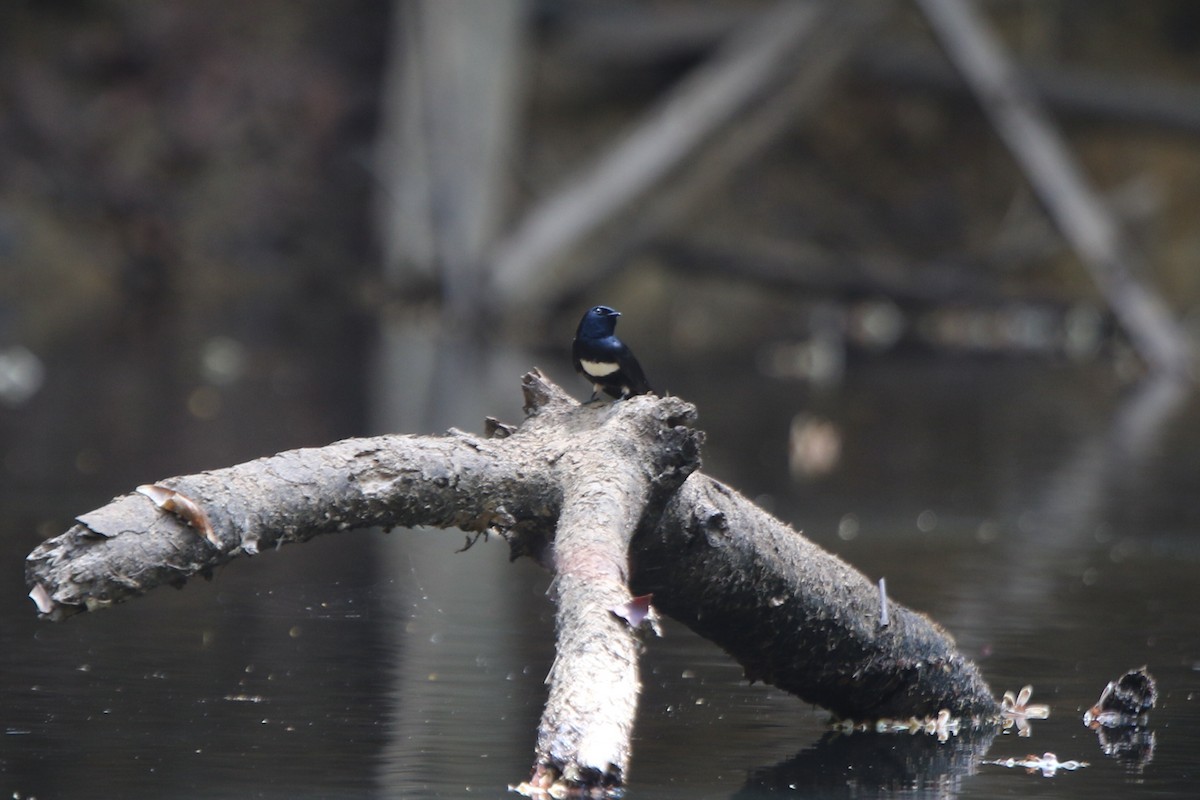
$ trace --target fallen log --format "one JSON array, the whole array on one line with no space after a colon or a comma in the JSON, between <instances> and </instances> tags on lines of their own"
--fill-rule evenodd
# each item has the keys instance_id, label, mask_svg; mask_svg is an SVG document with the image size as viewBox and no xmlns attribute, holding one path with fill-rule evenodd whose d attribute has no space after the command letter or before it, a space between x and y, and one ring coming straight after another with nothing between
<instances>
[{"instance_id":1,"label":"fallen log","mask_svg":"<svg viewBox=\"0 0 1200 800\"><path fill-rule=\"evenodd\" d=\"M864 576L698 469L702 433L692 426L696 409L677 398L642 396L615 403L579 404L536 371L524 377L527 419L516 428L489 421L487 438L453 431L444 436L383 436L288 452L219 470L162 480L80 517L70 530L39 545L26 559L26 578L41 616L54 620L123 602L166 582L176 584L242 556L319 535L372 526L434 526L500 534L516 556L531 555L555 573L557 653L536 745L532 787L617 787L626 779L639 690L638 665L646 598L633 593L653 593L654 605L720 645L744 666L748 677L776 685L845 719L932 718L940 711L977 721L993 719L1000 709L974 665L957 652L952 639L932 621L887 599Z\"/></svg>"}]
</instances>

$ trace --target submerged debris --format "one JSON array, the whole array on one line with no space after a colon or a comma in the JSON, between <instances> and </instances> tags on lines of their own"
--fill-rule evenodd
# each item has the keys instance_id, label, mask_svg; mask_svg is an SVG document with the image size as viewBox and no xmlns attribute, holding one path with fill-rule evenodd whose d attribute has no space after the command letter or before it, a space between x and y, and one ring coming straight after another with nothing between
<instances>
[{"instance_id":1,"label":"submerged debris","mask_svg":"<svg viewBox=\"0 0 1200 800\"><path fill-rule=\"evenodd\" d=\"M843 733L867 732L886 733L905 733L914 734L923 733L936 736L940 742L946 742L950 736L959 734L961 726L961 718L952 718L948 709L941 709L935 717L896 719L883 718L872 722L855 722L851 720L836 721L830 724L833 730Z\"/></svg>"},{"instance_id":2,"label":"submerged debris","mask_svg":"<svg viewBox=\"0 0 1200 800\"><path fill-rule=\"evenodd\" d=\"M1027 737L1032 733L1028 720L1039 719L1048 719L1050 712L1049 705L1037 704L1028 704L1034 688L1030 685L1026 685L1015 695L1010 691L1006 691L1001 702L1001 722L1005 733L1015 728L1019 737Z\"/></svg>"},{"instance_id":3,"label":"submerged debris","mask_svg":"<svg viewBox=\"0 0 1200 800\"><path fill-rule=\"evenodd\" d=\"M1138 669L1129 671L1116 680L1108 683L1096 704L1083 714L1084 724L1096 732L1102 750L1107 756L1119 759L1141 770L1153 759L1156 743L1154 732L1148 729L1148 712L1157 702L1157 690L1155 681L1144 666Z\"/></svg>"},{"instance_id":4,"label":"submerged debris","mask_svg":"<svg viewBox=\"0 0 1200 800\"><path fill-rule=\"evenodd\" d=\"M1156 704L1157 696L1156 682L1144 667L1123 674L1118 680L1109 682L1095 705L1086 711L1083 718L1086 726L1095 729L1101 727L1114 728L1119 727L1144 726L1148 721L1148 712Z\"/></svg>"},{"instance_id":5,"label":"submerged debris","mask_svg":"<svg viewBox=\"0 0 1200 800\"><path fill-rule=\"evenodd\" d=\"M1030 774L1040 772L1043 777L1053 777L1058 770L1074 771L1089 766L1088 762L1073 760L1059 761L1055 753L1047 752L1040 756L1034 755L1027 755L1022 758L1013 758L981 761L982 764L1010 767L1022 767L1027 769Z\"/></svg>"},{"instance_id":6,"label":"submerged debris","mask_svg":"<svg viewBox=\"0 0 1200 800\"><path fill-rule=\"evenodd\" d=\"M859 722L852 720L835 720L830 723L831 730L842 733L870 732L883 733L925 733L936 736L940 742L946 742L950 736L957 736L963 725L963 719L952 717L947 709L942 709L933 717L898 719L884 718L869 722ZM999 715L989 719L975 719L968 721L968 725L998 724L1005 733L1015 728L1019 736L1025 737L1031 734L1029 720L1049 718L1050 709L1048 705L1028 703L1034 687L1027 685L1015 694L1010 691L1004 694Z\"/></svg>"}]
</instances>

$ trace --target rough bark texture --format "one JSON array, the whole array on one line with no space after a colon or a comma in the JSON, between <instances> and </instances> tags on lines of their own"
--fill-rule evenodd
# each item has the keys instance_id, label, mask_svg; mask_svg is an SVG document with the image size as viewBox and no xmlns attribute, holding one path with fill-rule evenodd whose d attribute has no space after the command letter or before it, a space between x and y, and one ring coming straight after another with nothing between
<instances>
[{"instance_id":1,"label":"rough bark texture","mask_svg":"<svg viewBox=\"0 0 1200 800\"><path fill-rule=\"evenodd\" d=\"M630 541L648 509L658 509L698 465L701 434L680 424L694 420L694 408L677 400L640 397L618 403L580 407L554 400L554 394L536 395L533 404L549 401L540 414L561 416L574 441L554 463L555 478L563 498L553 545L554 595L558 604L556 658L548 679L550 693L539 729L533 785L545 789L562 780L571 785L619 786L628 768L640 683L638 668L639 640L626 619L617 613L633 599L628 587Z\"/></svg>"},{"instance_id":2,"label":"rough bark texture","mask_svg":"<svg viewBox=\"0 0 1200 800\"><path fill-rule=\"evenodd\" d=\"M999 709L973 665L955 651L952 639L927 618L889 602L889 625L882 626L878 591L865 577L721 484L695 472L702 435L690 426L695 409L676 398L637 397L625 401L581 406L535 371L525 378L527 420L516 430L489 421L489 439L453 431L444 437L387 436L343 441L324 448L293 451L224 469L160 482L197 503L211 521L213 543L141 494L126 495L78 519L78 525L37 547L27 559L26 576L41 615L52 619L100 608L206 571L239 555L354 527L430 525L502 533L516 555L529 554L555 570L558 646L536 750L533 786L619 786L627 771L638 692L637 633L623 617L632 591L653 592L655 605L727 649L746 669L748 677L769 682L849 719L927 717L945 708L956 716L993 717Z\"/></svg>"},{"instance_id":3,"label":"rough bark texture","mask_svg":"<svg viewBox=\"0 0 1200 800\"><path fill-rule=\"evenodd\" d=\"M857 570L823 550L725 485L697 472L675 494L655 527L642 529L634 545L634 591L653 592L657 607L726 649L744 666L747 678L772 684L847 719L862 720L930 715L944 708L959 716L990 718L997 713L997 704L973 663L957 652L952 637L926 617L889 600L887 625L882 624L880 589Z\"/></svg>"},{"instance_id":4,"label":"rough bark texture","mask_svg":"<svg viewBox=\"0 0 1200 800\"><path fill-rule=\"evenodd\" d=\"M26 573L30 588L41 587L50 605L40 604L43 615L58 618L124 601L165 583L175 584L220 565L234 557L351 528L430 525L474 531L517 528L523 521L542 526L557 513L559 499L540 448L521 447L536 438L531 432L517 441L480 439L459 433L443 437L386 436L342 441L322 448L290 451L227 468L160 481L204 507L221 547L213 546L178 517L160 510L146 497L135 492L117 498L100 509L78 517L78 525L38 546L27 558Z\"/></svg>"}]
</instances>

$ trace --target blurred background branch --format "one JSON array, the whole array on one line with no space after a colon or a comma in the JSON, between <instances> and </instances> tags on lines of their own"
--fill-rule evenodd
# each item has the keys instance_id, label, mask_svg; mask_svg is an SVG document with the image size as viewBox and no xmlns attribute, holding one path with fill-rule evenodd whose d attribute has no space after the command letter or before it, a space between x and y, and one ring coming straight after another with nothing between
<instances>
[{"instance_id":1,"label":"blurred background branch","mask_svg":"<svg viewBox=\"0 0 1200 800\"><path fill-rule=\"evenodd\" d=\"M1131 248L1114 217L1092 190L1065 142L1042 109L1041 103L1019 76L999 40L975 7L974 0L917 0L952 59L959 68L1050 213L1132 339L1140 355L1157 371L1181 377L1193 377L1194 353L1184 331L1178 327L1156 289L1135 275Z\"/></svg>"}]
</instances>

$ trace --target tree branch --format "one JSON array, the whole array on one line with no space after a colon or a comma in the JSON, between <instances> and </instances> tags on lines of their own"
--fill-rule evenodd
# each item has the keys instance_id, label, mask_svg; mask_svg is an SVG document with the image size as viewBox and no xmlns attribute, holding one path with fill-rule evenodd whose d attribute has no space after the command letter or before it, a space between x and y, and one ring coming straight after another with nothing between
<instances>
[{"instance_id":1,"label":"tree branch","mask_svg":"<svg viewBox=\"0 0 1200 800\"><path fill-rule=\"evenodd\" d=\"M804 50L803 45L821 29L819 23L827 3L800 4L785 0L770 7L729 37L709 60L695 69L646 114L640 122L582 173L528 211L513 233L498 244L492 266L494 294L505 304L535 306L552 282L546 279L564 250L591 232L673 169L709 136L777 82Z\"/></svg>"},{"instance_id":2,"label":"tree branch","mask_svg":"<svg viewBox=\"0 0 1200 800\"><path fill-rule=\"evenodd\" d=\"M617 613L633 600L628 585L630 541L642 520L651 525L665 501L699 464L699 447L703 435L680 424L693 422L695 409L674 399L654 400L638 398L611 405L583 407L603 420L598 425L575 429L572 442L554 466L563 498L553 545L554 594L558 603L556 657L549 676L550 693L539 729L533 785L545 789L562 780L572 785L620 786L627 771L640 685L638 666L639 644L632 623ZM567 407L564 419L579 418L577 407ZM653 415L641 412L639 405L657 408Z\"/></svg>"},{"instance_id":3,"label":"tree branch","mask_svg":"<svg viewBox=\"0 0 1200 800\"><path fill-rule=\"evenodd\" d=\"M1134 273L1131 247L1111 214L1092 190L1080 168L1034 94L1018 74L1001 43L971 0L916 0L947 53L970 86L1001 137L1127 332L1140 355L1153 369L1168 375L1195 380L1194 354L1187 337L1157 293Z\"/></svg>"},{"instance_id":4,"label":"tree branch","mask_svg":"<svg viewBox=\"0 0 1200 800\"><path fill-rule=\"evenodd\" d=\"M329 533L355 528L429 525L475 531L518 526L522 520L544 523L546 506L556 502L544 493L552 485L547 468L535 460L503 457L515 448L501 440L484 440L456 433L446 437L387 436L342 441L322 448L290 451L223 469L163 480L159 483L204 507L219 545L215 546L177 516L160 511L150 499L136 492L116 498L106 506L77 518L77 524L65 533L39 545L27 558L26 573L30 586L45 598L38 606L42 615L56 619L128 600L162 584L177 584L238 557Z\"/></svg>"},{"instance_id":5,"label":"tree branch","mask_svg":"<svg viewBox=\"0 0 1200 800\"><path fill-rule=\"evenodd\" d=\"M725 649L744 666L746 678L772 684L847 719L864 720L930 715L941 709L979 721L996 715L996 703L974 664L958 653L950 636L928 618L887 599L888 624L881 619L879 588L857 570L825 551L730 488L697 472L675 493L656 527L642 531L635 542L633 587L636 592L652 592L660 609Z\"/></svg>"},{"instance_id":6,"label":"tree branch","mask_svg":"<svg viewBox=\"0 0 1200 800\"><path fill-rule=\"evenodd\" d=\"M26 561L26 577L42 616L54 619L107 606L273 546L358 527L430 525L501 533L516 555L531 555L555 570L557 653L537 742L533 786L619 786L627 773L638 692L636 615L630 614L632 591L653 592L655 605L724 647L745 666L749 678L767 681L851 719L929 717L944 709L958 716L993 717L999 708L973 665L957 653L948 635L925 617L889 601L889 625L881 625L879 594L865 577L718 482L695 472L703 434L691 427L695 408L676 398L639 397L620 402L579 405L536 371L524 378L527 418L518 429L490 422L488 439L453 431L442 437L390 436L342 441L323 448L292 451L221 470L163 480L159 485L194 502L202 514L166 511L142 493L128 494L78 519L78 525L35 548ZM190 528L187 519L202 527L206 516L211 532Z\"/></svg>"}]
</instances>

